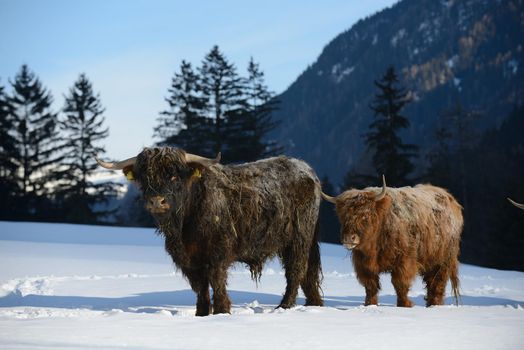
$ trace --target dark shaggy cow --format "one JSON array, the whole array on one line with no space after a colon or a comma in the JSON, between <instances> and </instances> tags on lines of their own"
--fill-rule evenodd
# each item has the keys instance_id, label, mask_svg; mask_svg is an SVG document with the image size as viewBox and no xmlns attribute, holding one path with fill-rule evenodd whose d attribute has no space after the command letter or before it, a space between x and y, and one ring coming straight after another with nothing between
<instances>
[{"instance_id":1,"label":"dark shaggy cow","mask_svg":"<svg viewBox=\"0 0 524 350\"><path fill-rule=\"evenodd\" d=\"M388 188L383 178L383 188L352 189L344 192L335 198L322 194L325 199L335 204L337 214L341 223L341 240L345 247L352 250L352 261L359 281L366 289L365 305L377 304L377 296L380 288L379 273L391 272L391 279L397 295L397 306L409 307L413 305L407 295L410 287L418 272L423 278L427 291L426 306L443 304L447 280L451 280L453 294L457 303L459 298L458 260L460 239L463 226L462 208L453 197L443 189L429 185L418 185L414 187Z\"/></svg>"},{"instance_id":2,"label":"dark shaggy cow","mask_svg":"<svg viewBox=\"0 0 524 350\"><path fill-rule=\"evenodd\" d=\"M128 178L133 178L140 189L148 209L157 221L158 229L165 239L165 247L177 267L183 272L197 296L196 315L203 316L211 313L230 313L231 302L226 291L228 268L237 261L248 265L253 279L259 279L265 261L278 255L284 266L287 285L280 307L289 308L295 304L298 289L301 285L306 297L306 305L323 305L320 293L321 266L318 242L318 215L320 199L320 184L315 172L305 163L294 158L278 157L240 165L224 166L218 163L219 157L213 160L190 154L180 149L165 147L161 148L145 148L138 156L121 162L109 163L98 161L103 167L110 169L123 169ZM213 288L213 305L210 304L209 286Z\"/></svg>"}]
</instances>

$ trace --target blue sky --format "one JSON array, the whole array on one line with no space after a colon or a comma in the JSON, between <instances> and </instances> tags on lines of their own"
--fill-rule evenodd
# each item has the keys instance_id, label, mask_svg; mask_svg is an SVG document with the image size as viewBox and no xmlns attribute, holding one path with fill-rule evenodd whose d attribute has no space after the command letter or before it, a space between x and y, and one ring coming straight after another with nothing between
<instances>
[{"instance_id":1,"label":"blue sky","mask_svg":"<svg viewBox=\"0 0 524 350\"><path fill-rule=\"evenodd\" d=\"M253 2L232 0L218 1L149 1L101 0L79 1L49 0L0 0L0 84L5 86L23 63L27 63L54 95L56 110L63 106L64 96L80 73L86 73L106 108L106 124L110 129L110 136L105 142L108 156L114 158L128 157L139 152L141 148L153 144L152 131L158 112L165 109L167 105L164 100L173 72L178 69L181 60L185 59L197 66L213 45L217 44L242 75L251 56L258 62L265 73L268 86L276 93L284 91L308 65L314 62L326 44L338 34L351 27L357 20L393 4L395 0L273 1Z\"/></svg>"}]
</instances>

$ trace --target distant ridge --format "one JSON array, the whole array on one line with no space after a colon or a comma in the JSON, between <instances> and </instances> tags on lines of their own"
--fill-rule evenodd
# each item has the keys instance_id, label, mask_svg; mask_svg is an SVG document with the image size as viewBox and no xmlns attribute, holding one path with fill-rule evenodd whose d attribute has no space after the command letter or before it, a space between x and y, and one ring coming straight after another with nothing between
<instances>
[{"instance_id":1,"label":"distant ridge","mask_svg":"<svg viewBox=\"0 0 524 350\"><path fill-rule=\"evenodd\" d=\"M381 76L390 64L394 65L404 85L412 94L414 101L403 113L411 120L411 127L406 133L407 141L420 145L422 154L418 161L424 161L424 154L433 140L438 115L445 109L459 102L466 108L483 110L485 117L477 124L480 129L499 125L512 109L524 103L524 0L440 0L403 0L391 7L358 22L350 29L340 34L325 47L315 63L308 67L287 90L280 95L281 109L273 116L282 123L273 136L285 146L287 154L300 157L312 164L320 176L327 175L338 185L352 165L361 163L364 151L363 135L373 117L368 105L376 91L372 82Z\"/></svg>"}]
</instances>

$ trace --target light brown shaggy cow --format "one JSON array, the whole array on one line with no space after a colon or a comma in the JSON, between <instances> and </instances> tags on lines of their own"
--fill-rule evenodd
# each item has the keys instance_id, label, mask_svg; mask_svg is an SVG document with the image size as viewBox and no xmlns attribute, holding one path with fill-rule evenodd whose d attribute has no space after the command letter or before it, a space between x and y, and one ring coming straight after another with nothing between
<instances>
[{"instance_id":1,"label":"light brown shaggy cow","mask_svg":"<svg viewBox=\"0 0 524 350\"><path fill-rule=\"evenodd\" d=\"M337 214L341 223L341 240L345 247L352 250L352 259L358 281L365 287L366 292L365 305L376 305L378 293L380 289L379 274L385 272L391 272L391 279L397 295L397 306L409 307L413 305L407 295L413 281L418 273L422 276L427 289L426 306L443 304L447 280L451 280L453 294L457 303L459 297L458 260L460 239L463 226L462 208L456 200L444 189L429 185L418 185L414 187L388 188L383 177L383 188L370 187L362 190L351 189L334 198L322 193L324 199L335 204Z\"/></svg>"}]
</instances>

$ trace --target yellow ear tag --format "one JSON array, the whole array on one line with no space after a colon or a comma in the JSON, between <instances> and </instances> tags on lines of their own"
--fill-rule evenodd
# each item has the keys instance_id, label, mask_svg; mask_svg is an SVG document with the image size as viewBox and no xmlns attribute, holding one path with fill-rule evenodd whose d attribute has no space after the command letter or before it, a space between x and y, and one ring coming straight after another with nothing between
<instances>
[{"instance_id":1,"label":"yellow ear tag","mask_svg":"<svg viewBox=\"0 0 524 350\"><path fill-rule=\"evenodd\" d=\"M194 171L194 172L192 176L192 177L201 178L202 174L201 176L201 172L200 169L196 168Z\"/></svg>"},{"instance_id":2,"label":"yellow ear tag","mask_svg":"<svg viewBox=\"0 0 524 350\"><path fill-rule=\"evenodd\" d=\"M133 181L135 179L132 171L129 171L126 173L126 177L128 181Z\"/></svg>"}]
</instances>

